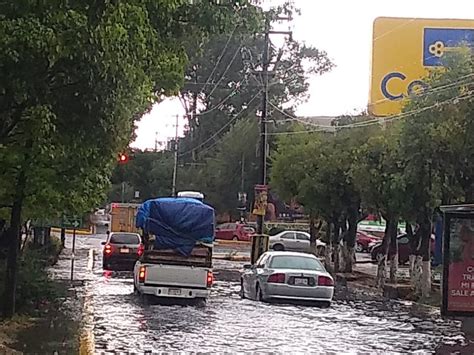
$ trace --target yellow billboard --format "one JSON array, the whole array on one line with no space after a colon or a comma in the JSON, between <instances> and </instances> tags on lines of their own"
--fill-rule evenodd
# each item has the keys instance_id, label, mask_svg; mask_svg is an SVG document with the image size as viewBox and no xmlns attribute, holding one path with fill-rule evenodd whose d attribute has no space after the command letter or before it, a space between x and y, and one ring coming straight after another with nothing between
<instances>
[{"instance_id":1,"label":"yellow billboard","mask_svg":"<svg viewBox=\"0 0 474 355\"><path fill-rule=\"evenodd\" d=\"M375 19L373 31L372 67L371 83L369 105L369 112L376 116L387 116L400 113L409 96L429 90L428 85L422 81L427 74L429 69L442 66L443 57L448 53L467 45L474 46L474 20L400 18L387 18L383 17Z\"/></svg>"}]
</instances>

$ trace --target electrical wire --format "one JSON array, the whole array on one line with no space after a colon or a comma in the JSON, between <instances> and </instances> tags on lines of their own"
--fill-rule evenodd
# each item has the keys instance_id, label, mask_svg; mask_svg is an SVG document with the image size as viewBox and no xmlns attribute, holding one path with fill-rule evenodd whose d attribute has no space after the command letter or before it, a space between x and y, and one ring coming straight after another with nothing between
<instances>
[{"instance_id":1,"label":"electrical wire","mask_svg":"<svg viewBox=\"0 0 474 355\"><path fill-rule=\"evenodd\" d=\"M204 146L212 140L221 133L229 126L236 121L239 116L248 109L253 101L259 96L262 91L261 89L255 96L253 96L251 100L247 103L247 107L238 112L234 117L227 122L216 132L210 137L200 144L193 148L187 151L182 153L179 155L180 157L188 154L199 148Z\"/></svg>"},{"instance_id":2,"label":"electrical wire","mask_svg":"<svg viewBox=\"0 0 474 355\"><path fill-rule=\"evenodd\" d=\"M459 95L441 102L438 102L430 106L414 110L399 114L367 121L356 123L358 124L353 124L338 126L316 126L320 129L312 130L290 131L284 132L280 132L266 133L270 136L283 135L289 135L311 133L326 131L327 133L328 129L335 131L345 129L354 128L358 128L370 126L377 124L378 125L402 119L408 117L413 116L431 109L440 107L453 102L458 102L462 100L466 100L474 97L474 92L471 92L467 95Z\"/></svg>"},{"instance_id":3,"label":"electrical wire","mask_svg":"<svg viewBox=\"0 0 474 355\"><path fill-rule=\"evenodd\" d=\"M210 80L211 82L212 77L217 69L226 52L229 45L238 27L238 24L237 24L231 33L215 65L204 85L201 91L201 94L205 89L208 84L209 86Z\"/></svg>"}]
</instances>

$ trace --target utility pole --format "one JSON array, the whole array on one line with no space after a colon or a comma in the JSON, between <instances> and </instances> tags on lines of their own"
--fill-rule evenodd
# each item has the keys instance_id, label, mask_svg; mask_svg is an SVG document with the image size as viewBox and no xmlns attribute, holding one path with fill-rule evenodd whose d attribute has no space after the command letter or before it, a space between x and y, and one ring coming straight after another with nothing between
<instances>
[{"instance_id":1,"label":"utility pole","mask_svg":"<svg viewBox=\"0 0 474 355\"><path fill-rule=\"evenodd\" d=\"M179 115L176 115L175 132L174 153L174 167L173 171L172 190L172 196L176 198L176 184L177 178L178 158L178 131L179 119Z\"/></svg>"},{"instance_id":2,"label":"utility pole","mask_svg":"<svg viewBox=\"0 0 474 355\"><path fill-rule=\"evenodd\" d=\"M260 152L261 156L260 167L260 185L266 186L267 182L267 111L269 74L270 56L270 34L280 34L292 36L292 32L288 31L271 31L271 17L267 13L265 27L264 47L262 59L262 74L261 72L263 83L262 102L260 126ZM257 216L257 234L263 234L264 220L265 216ZM291 17L278 17L277 20L291 20Z\"/></svg>"},{"instance_id":3,"label":"utility pole","mask_svg":"<svg viewBox=\"0 0 474 355\"><path fill-rule=\"evenodd\" d=\"M260 156L261 160L260 165L260 185L266 185L267 177L267 128L266 123L267 111L268 89L268 73L269 61L270 31L271 23L268 14L266 18L265 29L264 47L262 61L262 73L263 85L262 102L260 126ZM264 216L259 215L257 218L257 234L263 234Z\"/></svg>"}]
</instances>

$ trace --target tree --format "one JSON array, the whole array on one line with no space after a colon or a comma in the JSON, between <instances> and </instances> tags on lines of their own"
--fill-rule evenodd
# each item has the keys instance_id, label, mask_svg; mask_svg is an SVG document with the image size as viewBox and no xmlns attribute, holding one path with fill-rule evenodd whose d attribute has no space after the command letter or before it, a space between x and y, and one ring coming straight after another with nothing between
<instances>
[{"instance_id":1,"label":"tree","mask_svg":"<svg viewBox=\"0 0 474 355\"><path fill-rule=\"evenodd\" d=\"M390 256L390 282L395 283L398 263L397 228L399 219L404 213L406 201L406 194L403 159L400 154L399 137L399 126L393 126L388 129L380 131L370 137L366 144L361 147L356 156L356 161L353 167L353 171L357 184L358 189L361 193L363 205L374 211L381 214L386 221L386 229L382 246L383 253L378 261L377 285L383 288L385 279L385 268L388 252Z\"/></svg>"},{"instance_id":2,"label":"tree","mask_svg":"<svg viewBox=\"0 0 474 355\"><path fill-rule=\"evenodd\" d=\"M133 135L134 121L163 96L176 93L183 81L187 57L181 42L192 39L201 43L213 32L226 32L228 18L232 16L237 8L250 6L247 2L237 1L220 6L210 2L194 4L184 1L89 1L73 3L68 1L43 2L26 0L1 4L0 33L0 158L1 200L4 207L10 208L9 251L7 263L6 291L4 297L4 314L9 317L14 313L19 233L24 213L53 215L86 211L103 199L118 152L125 148Z\"/></svg>"},{"instance_id":3,"label":"tree","mask_svg":"<svg viewBox=\"0 0 474 355\"><path fill-rule=\"evenodd\" d=\"M235 121L246 117L250 112L247 108L257 101L262 88L262 79L256 72L262 65L260 58L264 48L264 32L265 18L262 13L256 22L248 22L245 13L240 13L233 22L234 30L229 34L214 35L204 48L189 47L188 52L191 59L186 72L186 83L180 93L180 97L187 114L189 127L181 146L184 160L194 162L210 149L230 128ZM287 39L280 50L272 45L270 51L270 61L276 65L272 66L268 97L271 103L278 107L294 107L297 103L306 100L309 86L308 80L309 74L322 74L332 69L333 65L324 51ZM273 18L283 11L295 11L283 8L271 12ZM274 110L271 118L277 120L282 114Z\"/></svg>"},{"instance_id":4,"label":"tree","mask_svg":"<svg viewBox=\"0 0 474 355\"><path fill-rule=\"evenodd\" d=\"M131 154L128 163L118 165L114 170L111 179L112 185L112 189L109 194L108 201L113 202L121 201L122 195L122 183L126 188L125 201L131 201L134 197L134 192L139 191L139 200L145 200L162 196L170 196L172 187L173 157L173 153L169 151L157 152L144 152L136 150Z\"/></svg>"},{"instance_id":5,"label":"tree","mask_svg":"<svg viewBox=\"0 0 474 355\"><path fill-rule=\"evenodd\" d=\"M432 229L432 218L434 210L441 203L472 202L472 182L474 178L472 159L474 148L472 141L473 121L472 77L474 68L470 54L461 52L447 57L444 70L432 71L426 80L433 89L425 94L412 98L404 111L410 113L410 118L404 123L401 136L401 151L405 161L408 194L412 208L410 213L415 217L419 228L417 234L422 239L417 248L414 278L419 292L425 297L429 295L431 290L430 245Z\"/></svg>"}]
</instances>

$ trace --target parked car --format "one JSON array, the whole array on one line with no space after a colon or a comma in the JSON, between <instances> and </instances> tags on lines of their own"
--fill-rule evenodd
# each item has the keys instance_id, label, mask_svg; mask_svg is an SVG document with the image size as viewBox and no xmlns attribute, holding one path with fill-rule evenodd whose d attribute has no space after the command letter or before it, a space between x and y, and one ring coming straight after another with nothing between
<instances>
[{"instance_id":1,"label":"parked car","mask_svg":"<svg viewBox=\"0 0 474 355\"><path fill-rule=\"evenodd\" d=\"M399 264L403 265L409 261L409 257L412 253L410 239L408 235L404 233L397 236L398 242L398 252ZM374 261L378 260L378 256L382 253L382 241L380 241L371 247L371 259ZM434 254L435 246L435 238L432 234L430 248L431 258Z\"/></svg>"},{"instance_id":2,"label":"parked car","mask_svg":"<svg viewBox=\"0 0 474 355\"><path fill-rule=\"evenodd\" d=\"M144 251L144 246L142 243L140 235L136 233L116 232L111 232L106 241L101 243L104 245L103 252L103 269L112 270L128 270L132 271L136 262L143 253Z\"/></svg>"},{"instance_id":3,"label":"parked car","mask_svg":"<svg viewBox=\"0 0 474 355\"><path fill-rule=\"evenodd\" d=\"M334 292L334 281L332 277L326 270L321 262L313 255L304 253L290 252L278 252L273 251L264 253L254 265L245 265L244 270L241 276L241 289L240 293L242 298L248 298L260 301L266 301L282 299L287 300L314 301L320 302L325 306L330 306Z\"/></svg>"},{"instance_id":4,"label":"parked car","mask_svg":"<svg viewBox=\"0 0 474 355\"><path fill-rule=\"evenodd\" d=\"M286 250L291 251L310 252L310 234L305 232L297 231L285 231L269 237L269 245L270 249L277 251L284 251ZM316 242L317 252L318 250L318 255L323 255L326 245L327 244L318 239Z\"/></svg>"},{"instance_id":5,"label":"parked car","mask_svg":"<svg viewBox=\"0 0 474 355\"><path fill-rule=\"evenodd\" d=\"M361 231L357 231L356 240L356 244L355 246L356 252L369 252L370 250L369 244L373 243L375 244L381 241L381 239L380 238L365 232Z\"/></svg>"},{"instance_id":6,"label":"parked car","mask_svg":"<svg viewBox=\"0 0 474 355\"><path fill-rule=\"evenodd\" d=\"M248 241L252 238L250 237L255 234L255 229L252 227L245 224L239 223L227 223L216 226L216 235L216 239L225 240L244 241Z\"/></svg>"}]
</instances>

